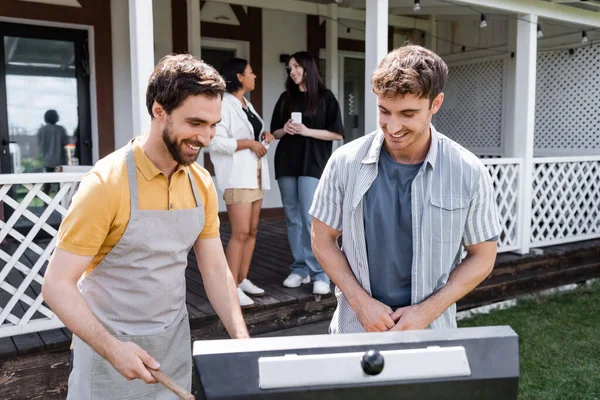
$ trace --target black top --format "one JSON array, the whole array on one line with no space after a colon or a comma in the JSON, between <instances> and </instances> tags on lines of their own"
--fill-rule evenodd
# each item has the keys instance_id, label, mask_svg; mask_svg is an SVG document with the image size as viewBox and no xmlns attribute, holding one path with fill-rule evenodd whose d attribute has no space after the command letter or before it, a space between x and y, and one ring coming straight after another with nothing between
<instances>
[{"instance_id":1,"label":"black top","mask_svg":"<svg viewBox=\"0 0 600 400\"><path fill-rule=\"evenodd\" d=\"M276 179L286 176L290 177L309 176L319 179L332 152L332 141L326 141L298 135L285 134L280 140L275 155L275 173ZM333 93L325 88L320 94L316 115L310 118L304 114L306 107L306 92L298 92L293 112L302 112L302 124L311 129L326 130L344 136L344 129L339 105ZM291 118L291 114L282 115L283 102L285 98L285 91L277 102L273 114L270 127L272 132L284 127L285 123Z\"/></svg>"},{"instance_id":2,"label":"black top","mask_svg":"<svg viewBox=\"0 0 600 400\"><path fill-rule=\"evenodd\" d=\"M253 127L255 140L259 141L262 128L262 124L261 123L255 114L251 111L249 107L242 107L242 108L247 116L249 121Z\"/></svg>"}]
</instances>

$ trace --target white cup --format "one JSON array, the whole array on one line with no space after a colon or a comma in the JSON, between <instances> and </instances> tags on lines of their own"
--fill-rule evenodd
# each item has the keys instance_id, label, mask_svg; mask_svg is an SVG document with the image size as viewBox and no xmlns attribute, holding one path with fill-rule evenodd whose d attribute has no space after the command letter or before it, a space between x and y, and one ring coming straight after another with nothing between
<instances>
[{"instance_id":1,"label":"white cup","mask_svg":"<svg viewBox=\"0 0 600 400\"><path fill-rule=\"evenodd\" d=\"M294 123L298 124L302 124L302 113L300 112L292 112L291 114L291 118Z\"/></svg>"}]
</instances>

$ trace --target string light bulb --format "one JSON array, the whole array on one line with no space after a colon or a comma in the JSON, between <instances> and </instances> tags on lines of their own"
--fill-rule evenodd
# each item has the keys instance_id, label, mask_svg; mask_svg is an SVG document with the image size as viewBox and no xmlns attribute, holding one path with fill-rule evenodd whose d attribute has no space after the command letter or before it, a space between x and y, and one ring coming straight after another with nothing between
<instances>
[{"instance_id":1,"label":"string light bulb","mask_svg":"<svg viewBox=\"0 0 600 400\"><path fill-rule=\"evenodd\" d=\"M542 38L544 35L542 29L542 27L539 23L537 26L537 38Z\"/></svg>"},{"instance_id":2,"label":"string light bulb","mask_svg":"<svg viewBox=\"0 0 600 400\"><path fill-rule=\"evenodd\" d=\"M421 10L420 1L421 0L415 0L414 2L413 11L415 12L419 12Z\"/></svg>"},{"instance_id":3,"label":"string light bulb","mask_svg":"<svg viewBox=\"0 0 600 400\"><path fill-rule=\"evenodd\" d=\"M588 42L589 40L587 34L587 32L586 31L582 31L582 35L581 42L584 44Z\"/></svg>"},{"instance_id":4,"label":"string light bulb","mask_svg":"<svg viewBox=\"0 0 600 400\"><path fill-rule=\"evenodd\" d=\"M486 28L487 26L487 20L485 14L481 14L481 17L480 28Z\"/></svg>"}]
</instances>

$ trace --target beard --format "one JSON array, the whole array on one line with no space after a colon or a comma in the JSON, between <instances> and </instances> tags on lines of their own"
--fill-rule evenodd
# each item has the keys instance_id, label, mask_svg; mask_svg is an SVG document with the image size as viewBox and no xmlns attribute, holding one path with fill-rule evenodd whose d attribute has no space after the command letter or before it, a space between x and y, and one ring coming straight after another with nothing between
<instances>
[{"instance_id":1,"label":"beard","mask_svg":"<svg viewBox=\"0 0 600 400\"><path fill-rule=\"evenodd\" d=\"M177 162L178 165L184 166L188 166L196 161L198 155L200 150L203 146L202 144L196 141L189 140L185 140L178 142L174 137L172 129L172 122L169 116L165 126L162 137L164 143L173 159ZM183 148L187 143L196 147L201 147L196 154L192 156L187 155Z\"/></svg>"}]
</instances>

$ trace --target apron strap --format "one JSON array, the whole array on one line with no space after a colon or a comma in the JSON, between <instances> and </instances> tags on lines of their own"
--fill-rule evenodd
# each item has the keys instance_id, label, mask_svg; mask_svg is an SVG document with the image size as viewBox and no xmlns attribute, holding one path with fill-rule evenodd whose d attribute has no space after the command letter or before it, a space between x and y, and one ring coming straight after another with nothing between
<instances>
[{"instance_id":1,"label":"apron strap","mask_svg":"<svg viewBox=\"0 0 600 400\"><path fill-rule=\"evenodd\" d=\"M131 209L137 211L138 209L138 196L137 173L137 168L135 163L134 156L132 149L132 141L129 141L126 147L126 162L128 174Z\"/></svg>"},{"instance_id":2,"label":"apron strap","mask_svg":"<svg viewBox=\"0 0 600 400\"><path fill-rule=\"evenodd\" d=\"M193 177L190 171L189 166L187 169L188 175L192 188L196 204L197 207L199 207L203 206L203 204L197 190Z\"/></svg>"}]
</instances>

